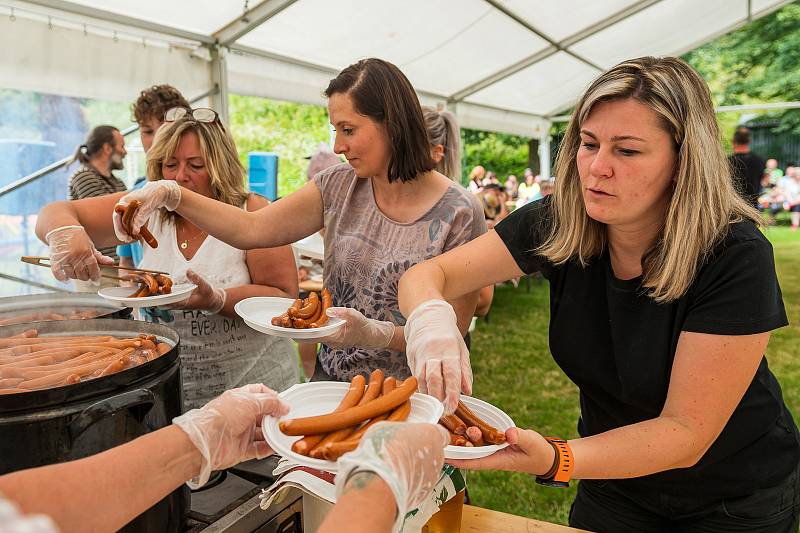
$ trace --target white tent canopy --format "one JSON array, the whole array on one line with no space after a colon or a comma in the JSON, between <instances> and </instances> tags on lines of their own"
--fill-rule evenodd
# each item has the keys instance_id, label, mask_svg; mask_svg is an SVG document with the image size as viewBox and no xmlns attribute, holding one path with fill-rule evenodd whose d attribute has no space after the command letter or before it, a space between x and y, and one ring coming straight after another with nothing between
<instances>
[{"instance_id":1,"label":"white tent canopy","mask_svg":"<svg viewBox=\"0 0 800 533\"><path fill-rule=\"evenodd\" d=\"M339 70L363 57L379 57L397 64L416 87L424 104L445 106L455 111L462 126L546 138L551 118L571 106L592 79L621 60L644 55L678 55L784 5L788 0L497 0L129 0L0 0L0 41L5 52L0 60L0 87L115 100L133 100L141 88L156 83L172 83L189 97L213 92L212 104L226 116L227 92L322 105L322 90Z\"/></svg>"}]
</instances>

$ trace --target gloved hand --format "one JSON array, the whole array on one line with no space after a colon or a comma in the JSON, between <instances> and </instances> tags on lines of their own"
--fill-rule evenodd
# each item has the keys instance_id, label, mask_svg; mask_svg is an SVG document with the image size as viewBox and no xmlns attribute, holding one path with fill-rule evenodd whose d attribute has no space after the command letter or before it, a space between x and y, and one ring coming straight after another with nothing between
<instances>
[{"instance_id":1,"label":"gloved hand","mask_svg":"<svg viewBox=\"0 0 800 533\"><path fill-rule=\"evenodd\" d=\"M197 288L191 293L189 297L183 300L163 307L171 309L198 309L207 314L215 314L220 312L225 305L227 294L223 288L216 288L204 278L189 268L186 272L186 276L189 281L197 285Z\"/></svg>"},{"instance_id":2,"label":"gloved hand","mask_svg":"<svg viewBox=\"0 0 800 533\"><path fill-rule=\"evenodd\" d=\"M340 318L345 321L345 325L329 335L317 340L333 348L342 348L354 346L369 349L379 349L387 347L391 343L395 330L395 326L392 322L369 319L355 309L342 307L332 307L327 310L328 317Z\"/></svg>"},{"instance_id":3,"label":"gloved hand","mask_svg":"<svg viewBox=\"0 0 800 533\"><path fill-rule=\"evenodd\" d=\"M393 530L397 531L406 513L420 505L432 490L439 479L444 461L443 449L449 442L449 435L446 429L437 424L421 423L399 423L381 422L368 429L357 448L339 458L335 484L337 497L341 495L349 477L358 472L370 471L374 473L384 480L394 494L398 509L398 517Z\"/></svg>"},{"instance_id":4,"label":"gloved hand","mask_svg":"<svg viewBox=\"0 0 800 533\"><path fill-rule=\"evenodd\" d=\"M45 235L45 240L49 246L51 270L55 278L60 281L65 282L69 279L78 279L84 281L90 280L95 283L99 282L100 276L99 264L107 265L114 264L114 259L103 255L97 250L83 227L75 225L76 226L63 226L50 231Z\"/></svg>"},{"instance_id":5,"label":"gloved hand","mask_svg":"<svg viewBox=\"0 0 800 533\"><path fill-rule=\"evenodd\" d=\"M249 459L266 457L272 453L264 438L260 427L263 416L268 415L278 417L288 413L290 407L280 400L276 392L261 384L252 384L229 390L199 409L193 409L174 419L173 423L183 430L200 452L203 458L200 474L188 482L190 488L197 489L206 483L212 470L223 469Z\"/></svg>"},{"instance_id":6,"label":"gloved hand","mask_svg":"<svg viewBox=\"0 0 800 533\"><path fill-rule=\"evenodd\" d=\"M446 415L455 411L461 392L471 395L472 375L468 350L457 325L457 318L454 310L450 304L443 300L427 300L414 309L408 318L404 330L408 363L412 373L418 379L420 391L436 397L444 402Z\"/></svg>"},{"instance_id":7,"label":"gloved hand","mask_svg":"<svg viewBox=\"0 0 800 533\"><path fill-rule=\"evenodd\" d=\"M134 216L131 224L133 231L138 233L141 227L145 225L156 210L163 207L170 211L177 209L181 198L181 188L175 180L159 180L154 182L150 182L140 189L132 191L120 199L117 205L126 206L134 200L138 200L140 205ZM127 233L122 224L122 217L114 210L113 217L113 223L116 236L123 242L131 242L135 239Z\"/></svg>"}]
</instances>

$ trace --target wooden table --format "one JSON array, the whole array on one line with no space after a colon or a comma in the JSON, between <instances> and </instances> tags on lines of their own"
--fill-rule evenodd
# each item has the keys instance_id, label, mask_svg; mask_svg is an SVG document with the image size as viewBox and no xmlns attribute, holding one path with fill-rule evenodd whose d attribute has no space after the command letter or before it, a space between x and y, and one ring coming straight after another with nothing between
<instances>
[{"instance_id":1,"label":"wooden table","mask_svg":"<svg viewBox=\"0 0 800 533\"><path fill-rule=\"evenodd\" d=\"M469 505L465 505L463 509L461 528L461 533L482 533L500 531L507 533L575 533L583 530L573 528L500 512Z\"/></svg>"}]
</instances>

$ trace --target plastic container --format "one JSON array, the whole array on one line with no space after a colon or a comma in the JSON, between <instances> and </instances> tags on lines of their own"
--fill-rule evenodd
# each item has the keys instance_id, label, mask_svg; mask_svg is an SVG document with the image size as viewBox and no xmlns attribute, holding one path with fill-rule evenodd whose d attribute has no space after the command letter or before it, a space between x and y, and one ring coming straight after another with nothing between
<instances>
[{"instance_id":1,"label":"plastic container","mask_svg":"<svg viewBox=\"0 0 800 533\"><path fill-rule=\"evenodd\" d=\"M277 195L278 164L279 158L278 154L270 152L248 152L248 179L250 191L266 197L271 201L276 201Z\"/></svg>"}]
</instances>

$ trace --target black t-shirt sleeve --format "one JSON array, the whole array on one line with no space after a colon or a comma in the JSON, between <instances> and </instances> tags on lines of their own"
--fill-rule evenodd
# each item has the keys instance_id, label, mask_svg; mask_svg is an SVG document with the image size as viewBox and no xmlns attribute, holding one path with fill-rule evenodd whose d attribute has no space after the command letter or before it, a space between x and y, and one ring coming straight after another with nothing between
<instances>
[{"instance_id":1,"label":"black t-shirt sleeve","mask_svg":"<svg viewBox=\"0 0 800 533\"><path fill-rule=\"evenodd\" d=\"M534 252L546 239L550 222L549 211L550 202L547 197L541 200L529 203L514 211L507 217L497 224L494 228L515 260L520 269L527 274L539 271L546 277L550 276L553 266L546 258Z\"/></svg>"},{"instance_id":2,"label":"black t-shirt sleeve","mask_svg":"<svg viewBox=\"0 0 800 533\"><path fill-rule=\"evenodd\" d=\"M701 270L696 281L690 290L689 308L682 329L687 331L723 335L743 335L767 332L784 326L788 324L779 284L777 279L771 244L751 222L744 222L735 225L732 238L727 238L723 244L716 249L715 256Z\"/></svg>"}]
</instances>

